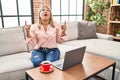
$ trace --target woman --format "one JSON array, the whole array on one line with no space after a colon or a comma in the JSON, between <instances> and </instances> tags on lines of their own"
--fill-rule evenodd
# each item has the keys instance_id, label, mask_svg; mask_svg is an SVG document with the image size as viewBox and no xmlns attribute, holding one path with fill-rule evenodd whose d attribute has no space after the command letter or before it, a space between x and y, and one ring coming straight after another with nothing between
<instances>
[{"instance_id":1,"label":"woman","mask_svg":"<svg viewBox=\"0 0 120 80\"><path fill-rule=\"evenodd\" d=\"M38 23L31 26L31 27L25 23L25 25L27 36L26 34L27 38L27 44L33 48L32 54L31 56L31 60L33 63L34 67L40 66L39 65L40 63L45 60L51 61L51 62L59 59L60 57L60 50L58 49L58 45L56 44L61 43L67 40L67 37L65 32L66 30L66 21L62 27L58 25L54 22L53 21L52 14L50 10L47 6L43 6L40 10L39 15L39 21Z\"/></svg>"}]
</instances>

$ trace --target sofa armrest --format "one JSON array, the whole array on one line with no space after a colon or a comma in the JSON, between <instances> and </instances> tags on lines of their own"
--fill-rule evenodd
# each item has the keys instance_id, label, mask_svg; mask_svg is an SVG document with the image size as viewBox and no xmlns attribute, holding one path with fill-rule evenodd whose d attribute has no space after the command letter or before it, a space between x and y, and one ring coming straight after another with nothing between
<instances>
[{"instance_id":1,"label":"sofa armrest","mask_svg":"<svg viewBox=\"0 0 120 80\"><path fill-rule=\"evenodd\" d=\"M99 40L100 39L104 39L109 40L113 40L113 36L111 35L99 33L96 33L96 34Z\"/></svg>"}]
</instances>

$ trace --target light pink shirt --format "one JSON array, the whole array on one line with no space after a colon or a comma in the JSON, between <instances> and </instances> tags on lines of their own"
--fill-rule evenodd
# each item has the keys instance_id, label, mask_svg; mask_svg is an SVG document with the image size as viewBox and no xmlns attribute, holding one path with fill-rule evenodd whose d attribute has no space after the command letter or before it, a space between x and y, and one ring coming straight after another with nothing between
<instances>
[{"instance_id":1,"label":"light pink shirt","mask_svg":"<svg viewBox=\"0 0 120 80\"><path fill-rule=\"evenodd\" d=\"M40 47L53 48L57 48L58 47L58 43L61 43L67 40L67 36L62 36L61 38L61 26L56 23L54 23L55 27L56 28L54 28L49 25L48 24L47 31L45 31L42 25L40 31L38 28L38 24L36 24L32 25L30 29L30 34L34 37L30 38L26 38L28 39L26 40L28 45L31 47L33 48L31 49L39 49ZM36 40L35 36L36 34L37 38Z\"/></svg>"}]
</instances>

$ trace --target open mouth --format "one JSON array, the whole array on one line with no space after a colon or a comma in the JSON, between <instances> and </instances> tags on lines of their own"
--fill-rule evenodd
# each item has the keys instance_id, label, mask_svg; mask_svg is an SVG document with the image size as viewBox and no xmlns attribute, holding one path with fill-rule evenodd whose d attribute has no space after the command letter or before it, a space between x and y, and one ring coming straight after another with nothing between
<instances>
[{"instance_id":1,"label":"open mouth","mask_svg":"<svg viewBox=\"0 0 120 80\"><path fill-rule=\"evenodd\" d=\"M47 14L44 14L44 16L47 16Z\"/></svg>"}]
</instances>

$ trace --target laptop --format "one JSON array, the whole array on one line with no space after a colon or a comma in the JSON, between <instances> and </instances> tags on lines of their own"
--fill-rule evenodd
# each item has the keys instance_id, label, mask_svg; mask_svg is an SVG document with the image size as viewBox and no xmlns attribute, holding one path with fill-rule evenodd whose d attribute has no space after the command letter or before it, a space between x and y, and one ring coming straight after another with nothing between
<instances>
[{"instance_id":1,"label":"laptop","mask_svg":"<svg viewBox=\"0 0 120 80\"><path fill-rule=\"evenodd\" d=\"M65 55L64 59L62 59L52 62L52 65L61 70L64 70L76 65L81 63L83 60L83 59L85 52L86 46L85 46L72 50L66 52Z\"/></svg>"}]
</instances>

